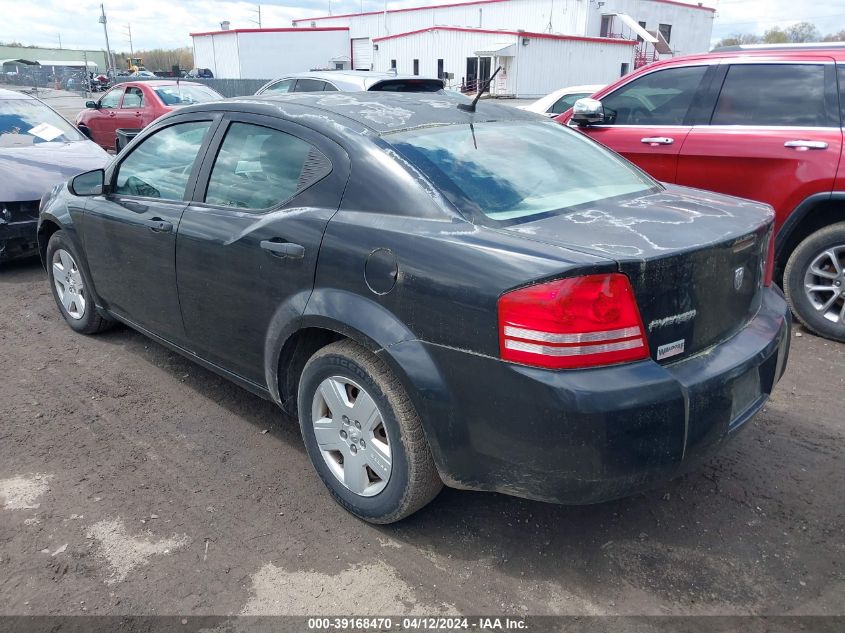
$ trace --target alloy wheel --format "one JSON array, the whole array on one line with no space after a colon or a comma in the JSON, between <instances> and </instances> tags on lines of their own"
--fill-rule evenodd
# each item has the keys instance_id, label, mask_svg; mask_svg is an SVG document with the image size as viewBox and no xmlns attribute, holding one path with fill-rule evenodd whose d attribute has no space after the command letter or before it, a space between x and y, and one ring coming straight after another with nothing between
<instances>
[{"instance_id":1,"label":"alloy wheel","mask_svg":"<svg viewBox=\"0 0 845 633\"><path fill-rule=\"evenodd\" d=\"M53 253L51 265L54 284L60 301L66 312L72 319L79 320L84 317L87 304L83 279L76 262L73 257L67 250L58 249Z\"/></svg>"},{"instance_id":2,"label":"alloy wheel","mask_svg":"<svg viewBox=\"0 0 845 633\"><path fill-rule=\"evenodd\" d=\"M387 486L392 470L392 453L390 439L381 413L374 399L356 382L341 376L331 376L320 383L313 398L312 407L312 418L315 437L322 456L332 474L350 491L361 496L368 497L377 495Z\"/></svg>"},{"instance_id":3,"label":"alloy wheel","mask_svg":"<svg viewBox=\"0 0 845 633\"><path fill-rule=\"evenodd\" d=\"M827 248L813 259L805 274L804 285L804 291L811 305L828 320L840 324L845 324L845 245Z\"/></svg>"}]
</instances>

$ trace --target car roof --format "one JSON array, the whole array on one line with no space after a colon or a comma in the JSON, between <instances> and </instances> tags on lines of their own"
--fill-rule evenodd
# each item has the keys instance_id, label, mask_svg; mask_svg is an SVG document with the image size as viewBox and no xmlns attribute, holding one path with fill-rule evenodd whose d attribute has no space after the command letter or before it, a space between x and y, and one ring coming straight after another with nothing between
<instances>
[{"instance_id":1,"label":"car roof","mask_svg":"<svg viewBox=\"0 0 845 633\"><path fill-rule=\"evenodd\" d=\"M586 84L584 85L580 85L564 87L557 90L549 94L569 94L579 92L594 92L601 88L607 84Z\"/></svg>"},{"instance_id":2,"label":"car roof","mask_svg":"<svg viewBox=\"0 0 845 633\"><path fill-rule=\"evenodd\" d=\"M732 59L740 62L744 60L753 60L759 63L777 63L787 61L799 62L803 61L808 63L834 60L838 63L845 63L845 49L837 42L833 46L823 47L790 46L784 45L737 50L733 47L726 47L708 52L675 57L650 63L619 79L596 92L597 98L602 98L624 85L646 74L659 69L679 67L691 65L704 65L730 63Z\"/></svg>"},{"instance_id":3,"label":"car roof","mask_svg":"<svg viewBox=\"0 0 845 633\"><path fill-rule=\"evenodd\" d=\"M805 47L781 45L752 48L722 47L706 53L701 53L675 57L651 63L624 77L625 79L635 74L640 74L643 70L664 67L683 65L693 62L703 62L713 63L718 60L737 59L757 59L766 58L775 61L808 61L832 58L839 62L845 62L845 48L840 45L832 46Z\"/></svg>"},{"instance_id":4,"label":"car roof","mask_svg":"<svg viewBox=\"0 0 845 633\"><path fill-rule=\"evenodd\" d=\"M168 80L155 80L125 81L115 84L115 87L122 85L142 86L144 85L152 87L175 85L182 85L203 86L206 85L198 82L185 81L173 79Z\"/></svg>"},{"instance_id":5,"label":"car roof","mask_svg":"<svg viewBox=\"0 0 845 633\"><path fill-rule=\"evenodd\" d=\"M396 74L388 72L358 71L348 70L338 70L336 71L319 71L290 73L273 80L267 84L287 79L302 78L316 79L329 82L337 86L351 86L362 90L366 90L375 84L387 80L428 80L443 81L436 78L413 75Z\"/></svg>"},{"instance_id":6,"label":"car roof","mask_svg":"<svg viewBox=\"0 0 845 633\"><path fill-rule=\"evenodd\" d=\"M241 97L183 108L181 113L197 110L216 110L243 111L261 114L280 115L294 121L300 120L318 130L336 132L339 125L347 132L383 134L398 131L424 127L512 120L535 121L549 121L545 117L509 106L482 101L478 103L476 112L472 113L458 108L459 104L470 103L464 96L454 94L385 92L365 92L352 93L322 92L276 94Z\"/></svg>"},{"instance_id":7,"label":"car roof","mask_svg":"<svg viewBox=\"0 0 845 633\"><path fill-rule=\"evenodd\" d=\"M713 49L713 52L759 51L794 51L845 50L845 42L809 42L805 43L756 44L742 44L723 46Z\"/></svg>"}]
</instances>

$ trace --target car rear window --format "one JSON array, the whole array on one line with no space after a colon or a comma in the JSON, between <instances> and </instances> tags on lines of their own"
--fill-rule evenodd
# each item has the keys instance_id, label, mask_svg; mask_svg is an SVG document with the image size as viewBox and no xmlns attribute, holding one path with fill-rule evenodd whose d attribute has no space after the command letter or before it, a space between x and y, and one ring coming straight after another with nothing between
<instances>
[{"instance_id":1,"label":"car rear window","mask_svg":"<svg viewBox=\"0 0 845 633\"><path fill-rule=\"evenodd\" d=\"M224 98L213 90L204 86L177 84L165 86L158 87L154 90L164 104L168 106L181 106L208 102L218 100Z\"/></svg>"},{"instance_id":2,"label":"car rear window","mask_svg":"<svg viewBox=\"0 0 845 633\"><path fill-rule=\"evenodd\" d=\"M607 199L659 190L660 186L644 173L617 155L582 135L553 122L489 122L470 125L453 125L405 131L384 136L401 154L425 174L466 216L513 222L566 211L574 207Z\"/></svg>"},{"instance_id":3,"label":"car rear window","mask_svg":"<svg viewBox=\"0 0 845 633\"><path fill-rule=\"evenodd\" d=\"M367 90L371 91L402 92L431 93L443 90L443 82L439 80L429 79L397 79L395 80L386 80L376 83Z\"/></svg>"}]
</instances>

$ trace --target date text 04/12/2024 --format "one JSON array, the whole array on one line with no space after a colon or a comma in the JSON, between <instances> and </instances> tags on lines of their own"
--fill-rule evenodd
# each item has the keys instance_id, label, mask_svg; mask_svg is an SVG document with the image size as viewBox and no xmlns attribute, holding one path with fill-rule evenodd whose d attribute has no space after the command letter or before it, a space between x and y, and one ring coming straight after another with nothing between
<instances>
[{"instance_id":1,"label":"date text 04/12/2024","mask_svg":"<svg viewBox=\"0 0 845 633\"><path fill-rule=\"evenodd\" d=\"M482 631L491 630L523 630L527 628L527 624L524 618L498 617L480 617L476 618L456 617L436 617L414 616L394 619L387 617L324 617L308 618L307 625L309 630L417 630L477 630Z\"/></svg>"}]
</instances>

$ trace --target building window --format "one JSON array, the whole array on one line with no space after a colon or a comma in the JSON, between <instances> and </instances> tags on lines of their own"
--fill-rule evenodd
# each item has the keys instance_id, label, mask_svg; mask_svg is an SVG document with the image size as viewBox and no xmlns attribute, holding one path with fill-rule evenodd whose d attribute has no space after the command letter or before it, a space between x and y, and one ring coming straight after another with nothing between
<instances>
[{"instance_id":1,"label":"building window","mask_svg":"<svg viewBox=\"0 0 845 633\"><path fill-rule=\"evenodd\" d=\"M438 59L437 62L437 76L440 80L444 78L444 60L442 59Z\"/></svg>"},{"instance_id":2,"label":"building window","mask_svg":"<svg viewBox=\"0 0 845 633\"><path fill-rule=\"evenodd\" d=\"M659 31L660 33L668 44L671 40L671 33L672 25L666 24L659 24Z\"/></svg>"},{"instance_id":3,"label":"building window","mask_svg":"<svg viewBox=\"0 0 845 633\"><path fill-rule=\"evenodd\" d=\"M628 74L629 70L629 63L625 62L624 61L621 65L620 72L620 76L624 76Z\"/></svg>"},{"instance_id":4,"label":"building window","mask_svg":"<svg viewBox=\"0 0 845 633\"><path fill-rule=\"evenodd\" d=\"M396 59L392 59L390 63L390 67L392 70L396 70L397 68L397 63Z\"/></svg>"},{"instance_id":5,"label":"building window","mask_svg":"<svg viewBox=\"0 0 845 633\"><path fill-rule=\"evenodd\" d=\"M413 75L419 75L419 60L414 58L413 63Z\"/></svg>"},{"instance_id":6,"label":"building window","mask_svg":"<svg viewBox=\"0 0 845 633\"><path fill-rule=\"evenodd\" d=\"M638 21L639 26L646 30L646 21ZM639 42L643 42L643 38L639 35L637 35L637 41Z\"/></svg>"}]
</instances>

